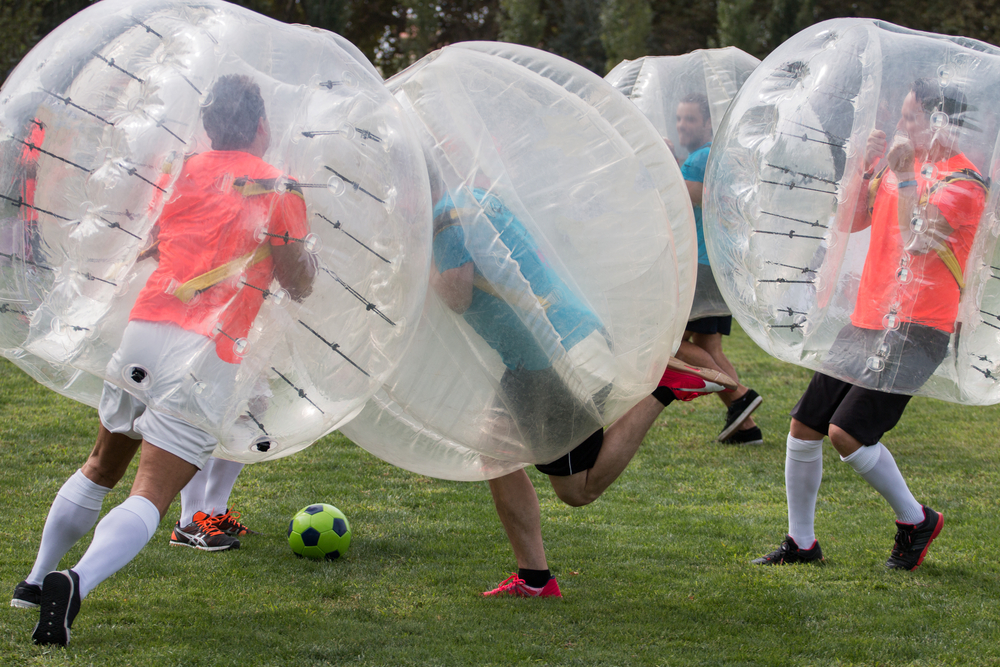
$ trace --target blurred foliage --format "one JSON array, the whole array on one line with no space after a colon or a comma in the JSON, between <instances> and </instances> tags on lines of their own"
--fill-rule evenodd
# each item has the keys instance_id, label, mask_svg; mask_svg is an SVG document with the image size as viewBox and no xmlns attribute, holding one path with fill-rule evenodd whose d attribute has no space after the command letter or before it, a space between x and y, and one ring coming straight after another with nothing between
<instances>
[{"instance_id":1,"label":"blurred foliage","mask_svg":"<svg viewBox=\"0 0 1000 667\"><path fill-rule=\"evenodd\" d=\"M688 53L694 49L733 45L761 58L793 34L815 22L843 16L874 17L914 29L964 36L996 44L1000 43L1000 0L773 0L434 0L237 0L239 4L284 22L307 24L337 32L356 44L388 78L432 50L454 42L473 40L499 40L531 45L561 55L602 75L622 58ZM0 0L0 76L5 77L34 44L71 15L91 4L85 0Z\"/></svg>"},{"instance_id":2,"label":"blurred foliage","mask_svg":"<svg viewBox=\"0 0 1000 667\"><path fill-rule=\"evenodd\" d=\"M652 26L652 11L649 0L607 0L601 14L601 39L607 55L607 66L609 70L623 60L640 58L648 54L648 42Z\"/></svg>"}]
</instances>

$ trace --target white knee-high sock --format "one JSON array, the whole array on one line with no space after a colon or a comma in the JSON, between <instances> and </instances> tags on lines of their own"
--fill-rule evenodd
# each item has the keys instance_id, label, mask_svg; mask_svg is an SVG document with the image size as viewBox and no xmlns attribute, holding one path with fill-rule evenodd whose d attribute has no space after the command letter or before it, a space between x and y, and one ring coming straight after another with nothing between
<instances>
[{"instance_id":1,"label":"white knee-high sock","mask_svg":"<svg viewBox=\"0 0 1000 667\"><path fill-rule=\"evenodd\" d=\"M815 507L823 471L822 452L823 440L806 440L795 438L789 434L786 441L785 479L788 510L788 533L801 549L810 549L815 539L814 529Z\"/></svg>"},{"instance_id":2,"label":"white knee-high sock","mask_svg":"<svg viewBox=\"0 0 1000 667\"><path fill-rule=\"evenodd\" d=\"M893 457L887 448L880 442L872 446L864 446L847 457L841 457L841 460L847 463L866 481L887 500L893 509L899 522L913 524L921 522L924 518L922 505L916 501L896 465Z\"/></svg>"},{"instance_id":3,"label":"white knee-high sock","mask_svg":"<svg viewBox=\"0 0 1000 667\"><path fill-rule=\"evenodd\" d=\"M206 462L204 467L196 473L180 492L181 504L181 514L179 522L182 527L189 525L193 520L194 514L199 511L210 513L206 505L206 491L209 485L210 476L216 459L211 456Z\"/></svg>"},{"instance_id":4,"label":"white knee-high sock","mask_svg":"<svg viewBox=\"0 0 1000 667\"><path fill-rule=\"evenodd\" d=\"M111 510L97 526L93 541L81 560L72 569L80 576L80 588L81 598L85 597L90 591L133 559L151 539L160 520L159 512L152 502L141 496L131 496L124 502Z\"/></svg>"},{"instance_id":5,"label":"white knee-high sock","mask_svg":"<svg viewBox=\"0 0 1000 667\"><path fill-rule=\"evenodd\" d=\"M220 514L225 512L229 505L229 497L239 475L244 466L242 463L216 458L213 463L206 489L205 500L206 512L210 514Z\"/></svg>"},{"instance_id":6,"label":"white knee-high sock","mask_svg":"<svg viewBox=\"0 0 1000 667\"><path fill-rule=\"evenodd\" d=\"M93 483L79 469L64 484L59 491L50 508L43 530L40 547L33 567L26 580L31 584L40 585L47 573L58 569L59 562L72 546L91 530L98 518L104 498L112 489Z\"/></svg>"}]
</instances>

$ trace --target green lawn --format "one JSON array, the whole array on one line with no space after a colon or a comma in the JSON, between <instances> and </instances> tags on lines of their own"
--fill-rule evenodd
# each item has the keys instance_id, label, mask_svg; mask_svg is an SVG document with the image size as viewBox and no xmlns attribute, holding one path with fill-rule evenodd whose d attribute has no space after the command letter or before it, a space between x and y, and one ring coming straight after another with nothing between
<instances>
[{"instance_id":1,"label":"green lawn","mask_svg":"<svg viewBox=\"0 0 1000 667\"><path fill-rule=\"evenodd\" d=\"M668 407L624 476L595 504L578 510L563 506L536 472L549 560L565 595L563 600L481 599L478 594L509 574L514 563L484 484L460 484L418 477L380 462L341 437L329 437L293 458L246 468L234 493L234 504L263 535L247 537L238 552L210 554L169 547L168 519L141 556L85 599L69 649L39 649L29 643L36 613L0 606L0 665L511 665L877 665L1000 664L1000 550L996 499L1000 476L997 428L1000 408L967 408L915 398L899 427L885 438L918 499L946 514L946 526L917 573L887 572L883 567L895 533L887 504L826 447L826 474L818 505L817 532L829 563L824 567L756 568L747 561L777 546L786 529L783 469L787 413L805 386L809 372L774 361L738 332L726 348L745 379L766 399L757 414L766 437L764 446L736 448L713 443L723 416L722 404L710 397ZM83 461L96 431L96 414L39 386L9 362L0 361L0 592L7 595L31 567L47 508L59 486ZM286 524L297 509L320 501L338 505L350 518L355 540L345 560L318 564L293 557L285 540ZM131 481L128 477L104 504L106 510L123 500ZM67 558L71 565L84 551L79 545Z\"/></svg>"}]
</instances>

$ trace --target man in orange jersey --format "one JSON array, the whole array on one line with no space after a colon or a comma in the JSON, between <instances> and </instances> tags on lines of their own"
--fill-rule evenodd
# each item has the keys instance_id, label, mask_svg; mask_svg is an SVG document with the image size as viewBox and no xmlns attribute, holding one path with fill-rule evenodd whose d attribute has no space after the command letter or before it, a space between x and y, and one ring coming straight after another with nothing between
<instances>
[{"instance_id":1,"label":"man in orange jersey","mask_svg":"<svg viewBox=\"0 0 1000 667\"><path fill-rule=\"evenodd\" d=\"M815 505L822 473L822 441L826 434L842 458L888 501L896 516L896 538L886 568L916 570L943 526L943 516L915 500L881 437L899 421L912 393L922 386L946 356L955 325L966 262L985 205L987 185L971 162L957 150L955 128L963 125L968 106L960 89L921 79L914 82L903 103L895 139L887 152L887 165L876 174L875 166L888 146L884 132L872 132L866 146L865 174L868 196L860 196L851 232L871 228L871 238L851 322L837 336L825 364L862 384L887 391L864 388L817 372L792 413L785 468L789 524L788 536L778 549L752 562L764 565L823 561L822 553L814 534Z\"/></svg>"},{"instance_id":2,"label":"man in orange jersey","mask_svg":"<svg viewBox=\"0 0 1000 667\"><path fill-rule=\"evenodd\" d=\"M81 601L94 587L133 559L150 539L172 500L207 461L218 440L174 414L194 415L209 425L221 424L221 407L232 390L240 358L247 346L246 336L274 278L297 301L310 294L317 266L300 241L308 234L305 202L296 185L261 159L270 144L270 131L259 87L248 76L230 75L218 79L202 118L213 150L187 159L153 231L158 266L138 296L120 345L106 371L129 390L105 382L99 410L101 424L95 447L86 463L61 489L48 515L42 546L60 557L92 527L104 497L121 477L141 443L142 455L130 498L110 511L97 526L90 548L72 569L45 574L40 591L40 620L31 637L38 644L66 645ZM222 539L218 530L202 536L205 541Z\"/></svg>"}]
</instances>

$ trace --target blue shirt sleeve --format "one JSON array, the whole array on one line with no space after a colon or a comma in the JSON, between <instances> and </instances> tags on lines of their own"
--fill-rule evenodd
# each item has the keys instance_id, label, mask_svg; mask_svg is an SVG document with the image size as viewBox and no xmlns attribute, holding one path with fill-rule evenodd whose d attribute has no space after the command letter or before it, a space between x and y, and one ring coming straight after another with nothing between
<instances>
[{"instance_id":1,"label":"blue shirt sleeve","mask_svg":"<svg viewBox=\"0 0 1000 667\"><path fill-rule=\"evenodd\" d=\"M707 144L690 154L681 167L682 176L685 181L703 183L711 144Z\"/></svg>"}]
</instances>

